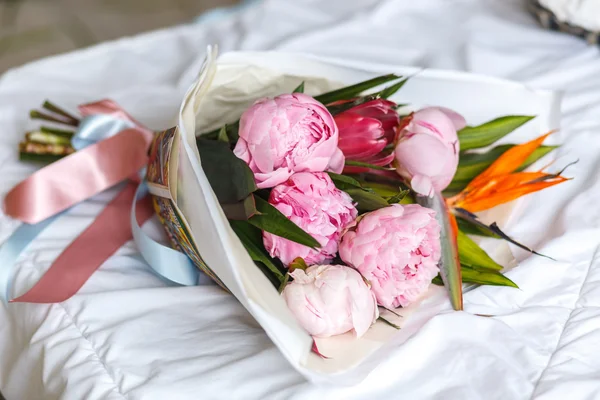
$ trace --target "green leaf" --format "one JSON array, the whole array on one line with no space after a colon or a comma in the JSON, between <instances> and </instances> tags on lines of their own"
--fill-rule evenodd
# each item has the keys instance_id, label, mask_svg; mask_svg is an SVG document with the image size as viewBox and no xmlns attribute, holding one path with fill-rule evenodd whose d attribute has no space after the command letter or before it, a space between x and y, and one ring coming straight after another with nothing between
<instances>
[{"instance_id":1,"label":"green leaf","mask_svg":"<svg viewBox=\"0 0 600 400\"><path fill-rule=\"evenodd\" d=\"M504 286L518 288L518 286L510 279L498 272L487 270L480 270L482 271L475 270L466 266L461 266L462 282L467 283L473 283L481 285ZM439 275L433 279L432 283L439 285L443 285L443 281Z\"/></svg>"},{"instance_id":2,"label":"green leaf","mask_svg":"<svg viewBox=\"0 0 600 400\"><path fill-rule=\"evenodd\" d=\"M270 257L266 251L263 244L261 231L246 221L230 221L230 225L244 246L253 261L262 263L275 278L281 283L284 278L284 274L275 264L275 260Z\"/></svg>"},{"instance_id":3,"label":"green leaf","mask_svg":"<svg viewBox=\"0 0 600 400\"><path fill-rule=\"evenodd\" d=\"M376 210L385 207L389 206L388 202L382 197L377 194L357 188L343 190L348 193L357 204L357 209L361 212L367 212Z\"/></svg>"},{"instance_id":4,"label":"green leaf","mask_svg":"<svg viewBox=\"0 0 600 400\"><path fill-rule=\"evenodd\" d=\"M384 318L381 315L380 317L379 315L378 320L380 320L386 324L398 330L402 329L401 328L401 327Z\"/></svg>"},{"instance_id":5,"label":"green leaf","mask_svg":"<svg viewBox=\"0 0 600 400\"><path fill-rule=\"evenodd\" d=\"M391 183L373 182L372 181L360 180L359 182L363 188L371 191L375 193L384 198L395 196L398 192L398 185L399 181Z\"/></svg>"},{"instance_id":6,"label":"green leaf","mask_svg":"<svg viewBox=\"0 0 600 400\"><path fill-rule=\"evenodd\" d=\"M459 230L468 235L474 235L499 239L502 237L491 231L481 226L473 223L465 219L461 218L457 218L457 222Z\"/></svg>"},{"instance_id":7,"label":"green leaf","mask_svg":"<svg viewBox=\"0 0 600 400\"><path fill-rule=\"evenodd\" d=\"M505 152L516 145L511 144L497 146L484 153L464 153L460 154L459 164L455 175L453 181L467 181L469 182L486 169ZM520 167L519 170L523 170L559 146L541 146L534 151Z\"/></svg>"},{"instance_id":8,"label":"green leaf","mask_svg":"<svg viewBox=\"0 0 600 400\"><path fill-rule=\"evenodd\" d=\"M336 115L357 106L374 100L381 99L386 99L397 92L406 82L409 78L406 78L397 83L387 87L378 92L358 97L350 101L347 101L340 104L331 105L327 106L328 111L333 115Z\"/></svg>"},{"instance_id":9,"label":"green leaf","mask_svg":"<svg viewBox=\"0 0 600 400\"><path fill-rule=\"evenodd\" d=\"M465 220L472 225L488 233L487 236L494 237L498 237L507 241L517 246L522 249L537 255L553 260L555 259L537 252L534 250L518 242L502 231L498 225L494 222L488 225L479 220L476 215L462 208L454 208L453 212L457 218L457 221Z\"/></svg>"},{"instance_id":10,"label":"green leaf","mask_svg":"<svg viewBox=\"0 0 600 400\"><path fill-rule=\"evenodd\" d=\"M477 266L491 270L498 271L502 270L503 267L497 263L478 245L464 233L458 230L457 243L458 241L458 250L460 262L464 265Z\"/></svg>"},{"instance_id":11,"label":"green leaf","mask_svg":"<svg viewBox=\"0 0 600 400\"><path fill-rule=\"evenodd\" d=\"M220 204L228 220L247 220L258 213L255 203L254 195L251 194L243 200L239 202L231 204Z\"/></svg>"},{"instance_id":12,"label":"green leaf","mask_svg":"<svg viewBox=\"0 0 600 400\"><path fill-rule=\"evenodd\" d=\"M284 276L278 288L278 293L281 294L289 282L290 277L290 273L288 270Z\"/></svg>"},{"instance_id":13,"label":"green leaf","mask_svg":"<svg viewBox=\"0 0 600 400\"><path fill-rule=\"evenodd\" d=\"M338 189L343 190L351 189L356 188L362 189L363 188L360 182L350 176L346 175L337 174L332 172L328 172L328 174Z\"/></svg>"},{"instance_id":14,"label":"green leaf","mask_svg":"<svg viewBox=\"0 0 600 400\"><path fill-rule=\"evenodd\" d=\"M239 127L239 120L232 123L225 125L227 136L231 144L235 144L239 138L239 133L238 135ZM197 139L218 140L222 127L214 130L197 135Z\"/></svg>"},{"instance_id":15,"label":"green leaf","mask_svg":"<svg viewBox=\"0 0 600 400\"><path fill-rule=\"evenodd\" d=\"M346 160L345 163L346 166L352 166L369 168L370 169L375 170L392 171L396 169L392 168L389 168L375 165L363 162L356 161L352 160Z\"/></svg>"},{"instance_id":16,"label":"green leaf","mask_svg":"<svg viewBox=\"0 0 600 400\"><path fill-rule=\"evenodd\" d=\"M292 272L296 269L300 269L305 271L308 267L308 266L302 257L296 257L290 264L288 268L290 272Z\"/></svg>"},{"instance_id":17,"label":"green leaf","mask_svg":"<svg viewBox=\"0 0 600 400\"><path fill-rule=\"evenodd\" d=\"M296 87L293 91L293 93L304 93L305 87L305 83L303 80L298 87Z\"/></svg>"},{"instance_id":18,"label":"green leaf","mask_svg":"<svg viewBox=\"0 0 600 400\"><path fill-rule=\"evenodd\" d=\"M433 209L436 213L435 217L441 227L440 238L441 247L440 272L450 300L454 310L463 310L463 297L461 279L461 271L457 246L457 239L451 226L451 218L445 200L439 192L435 192L433 197L423 196L417 196L416 201L421 205Z\"/></svg>"},{"instance_id":19,"label":"green leaf","mask_svg":"<svg viewBox=\"0 0 600 400\"><path fill-rule=\"evenodd\" d=\"M408 80L408 78L406 78L392 85L385 88L378 93L380 98L387 99L396 93Z\"/></svg>"},{"instance_id":20,"label":"green leaf","mask_svg":"<svg viewBox=\"0 0 600 400\"><path fill-rule=\"evenodd\" d=\"M518 286L511 280L505 276L501 273L496 271L492 271L484 269L482 270L478 270L465 265L462 265L463 282L475 283L483 285L508 286L518 288Z\"/></svg>"},{"instance_id":21,"label":"green leaf","mask_svg":"<svg viewBox=\"0 0 600 400\"><path fill-rule=\"evenodd\" d=\"M524 124L534 118L534 116L504 116L474 127L466 127L459 131L458 135L461 151L470 149L486 147L492 144Z\"/></svg>"},{"instance_id":22,"label":"green leaf","mask_svg":"<svg viewBox=\"0 0 600 400\"><path fill-rule=\"evenodd\" d=\"M227 131L226 126L225 124L219 131L218 138L216 138L220 141L227 143L229 143L229 139L227 135Z\"/></svg>"},{"instance_id":23,"label":"green leaf","mask_svg":"<svg viewBox=\"0 0 600 400\"><path fill-rule=\"evenodd\" d=\"M410 192L408 189L404 190L400 187L398 193L386 199L388 204L394 204L401 203Z\"/></svg>"},{"instance_id":24,"label":"green leaf","mask_svg":"<svg viewBox=\"0 0 600 400\"><path fill-rule=\"evenodd\" d=\"M358 180L363 189L374 193L385 199L390 204L397 198L402 197L404 191L408 190L407 194L398 202L401 204L411 204L415 202L413 196L410 191L399 179L397 180L390 180L389 183L379 182L375 182L363 179Z\"/></svg>"},{"instance_id":25,"label":"green leaf","mask_svg":"<svg viewBox=\"0 0 600 400\"><path fill-rule=\"evenodd\" d=\"M348 100L358 96L365 91L377 86L393 80L401 78L401 77L394 74L388 74L371 79L349 86L336 90L325 93L315 97L316 100L326 105L341 100Z\"/></svg>"},{"instance_id":26,"label":"green leaf","mask_svg":"<svg viewBox=\"0 0 600 400\"><path fill-rule=\"evenodd\" d=\"M292 241L312 248L320 248L320 243L289 219L273 206L265 200L255 195L256 206L259 213L248 220L251 224L265 231Z\"/></svg>"},{"instance_id":27,"label":"green leaf","mask_svg":"<svg viewBox=\"0 0 600 400\"><path fill-rule=\"evenodd\" d=\"M380 98L380 96L376 94L372 95L362 96L351 101L347 101L340 104L331 105L327 106L328 111L334 116L352 108L370 101L375 100Z\"/></svg>"},{"instance_id":28,"label":"green leaf","mask_svg":"<svg viewBox=\"0 0 600 400\"><path fill-rule=\"evenodd\" d=\"M239 202L247 198L253 192L257 189L255 182L253 173L245 162L234 155L230 149L228 144L221 141L208 140L201 138L197 138L197 144L200 155L202 167L212 188L221 204L231 204Z\"/></svg>"}]
</instances>

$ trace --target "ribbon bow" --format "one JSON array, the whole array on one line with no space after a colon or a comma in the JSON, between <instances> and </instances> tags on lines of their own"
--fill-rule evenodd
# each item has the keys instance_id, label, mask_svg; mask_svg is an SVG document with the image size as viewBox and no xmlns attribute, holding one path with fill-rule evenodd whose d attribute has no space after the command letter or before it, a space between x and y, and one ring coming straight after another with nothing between
<instances>
[{"instance_id":1,"label":"ribbon bow","mask_svg":"<svg viewBox=\"0 0 600 400\"><path fill-rule=\"evenodd\" d=\"M12 189L5 198L4 210L7 215L24 222L0 249L0 282L8 299L10 283L11 267L28 244L59 216L71 207L123 181L129 180L127 186L110 202L89 227L62 252L42 278L26 293L10 302L52 303L64 301L74 295L100 266L107 259L126 242L134 237L143 257L158 274L174 282L184 285L196 285L199 272L184 254L155 242L143 233L138 224L147 221L153 214L153 209L143 183L136 187L140 180L139 176L148 162L147 152L155 134L130 117L119 105L108 100L78 106L83 117L72 140L72 145L78 151L41 169Z\"/></svg>"}]
</instances>

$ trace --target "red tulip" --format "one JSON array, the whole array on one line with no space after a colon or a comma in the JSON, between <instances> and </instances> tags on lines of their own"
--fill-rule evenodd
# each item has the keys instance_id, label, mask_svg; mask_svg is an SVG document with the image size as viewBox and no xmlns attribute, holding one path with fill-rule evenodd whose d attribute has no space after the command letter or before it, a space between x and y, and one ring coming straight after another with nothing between
<instances>
[{"instance_id":1,"label":"red tulip","mask_svg":"<svg viewBox=\"0 0 600 400\"><path fill-rule=\"evenodd\" d=\"M394 140L399 122L399 116L395 109L397 104L387 100L377 99L358 105L335 116L334 118L339 131L339 147L348 160L358 161L380 166L390 165L394 157L393 152L384 151L385 147ZM366 171L366 168L354 167L346 167L344 172L356 173Z\"/></svg>"}]
</instances>

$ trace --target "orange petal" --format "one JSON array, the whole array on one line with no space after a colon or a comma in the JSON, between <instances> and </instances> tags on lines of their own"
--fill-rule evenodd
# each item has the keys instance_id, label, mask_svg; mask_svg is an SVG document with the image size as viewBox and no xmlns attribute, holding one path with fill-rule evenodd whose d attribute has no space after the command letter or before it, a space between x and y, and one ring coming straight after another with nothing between
<instances>
[{"instance_id":1,"label":"orange petal","mask_svg":"<svg viewBox=\"0 0 600 400\"><path fill-rule=\"evenodd\" d=\"M465 191L478 186L494 177L509 174L521 166L527 159L543 142L553 131L550 132L524 144L517 145L508 150L504 153L485 170L470 182Z\"/></svg>"},{"instance_id":2,"label":"orange petal","mask_svg":"<svg viewBox=\"0 0 600 400\"><path fill-rule=\"evenodd\" d=\"M518 185L511 188L507 188L503 189L499 187L492 193L490 193L484 196L466 196L462 201L458 201L453 205L456 207L463 208L471 212L476 212L485 210L516 199L520 197L558 184L568 180L567 178L560 176L548 180L532 183L527 183Z\"/></svg>"}]
</instances>

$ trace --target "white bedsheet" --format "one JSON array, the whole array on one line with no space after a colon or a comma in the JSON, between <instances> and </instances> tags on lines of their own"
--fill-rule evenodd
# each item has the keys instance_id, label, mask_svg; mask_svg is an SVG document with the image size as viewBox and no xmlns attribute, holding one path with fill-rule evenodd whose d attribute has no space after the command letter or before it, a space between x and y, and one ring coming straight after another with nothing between
<instances>
[{"instance_id":1,"label":"white bedsheet","mask_svg":"<svg viewBox=\"0 0 600 400\"><path fill-rule=\"evenodd\" d=\"M347 58L387 73L393 64L465 70L515 79L534 87L563 90L562 127L553 140L565 142L558 154L562 160L580 159L567 173L577 179L521 201L523 216L510 222L508 233L559 261L516 253L522 264L507 274L521 289L482 287L465 294L465 313L449 312L435 317L418 334L397 350L364 381L351 388L320 387L309 384L294 371L238 302L215 286L173 287L156 278L142 262L130 242L100 268L76 296L60 305L0 304L0 390L8 400L67 399L352 399L375 398L404 399L585 399L600 398L600 260L597 254L600 244L600 50L568 36L540 30L524 10L524 1L511 0L370 0L360 1L268 0L219 19L205 20L202 24L164 30L41 61L7 72L0 80L0 197L35 169L17 161L15 147L29 125L27 112L47 98L67 107L110 96L148 126L158 129L171 125L184 92L196 72L207 44L217 43L222 51L267 49L308 52L334 58ZM84 229L115 191L109 191L77 207L46 230L18 262L13 293L20 294L36 282L60 251ZM0 215L0 241L4 240L18 224ZM476 317L472 313L493 314L494 318Z\"/></svg>"}]
</instances>

